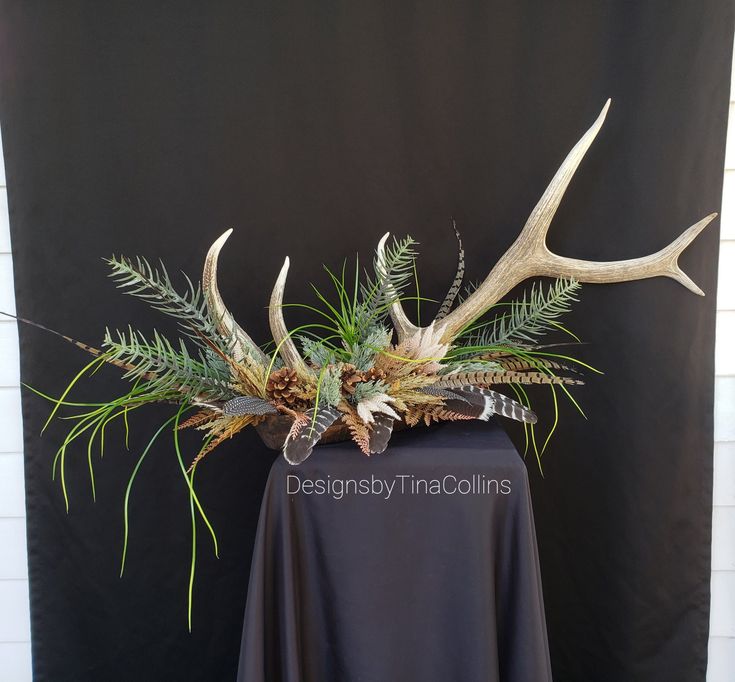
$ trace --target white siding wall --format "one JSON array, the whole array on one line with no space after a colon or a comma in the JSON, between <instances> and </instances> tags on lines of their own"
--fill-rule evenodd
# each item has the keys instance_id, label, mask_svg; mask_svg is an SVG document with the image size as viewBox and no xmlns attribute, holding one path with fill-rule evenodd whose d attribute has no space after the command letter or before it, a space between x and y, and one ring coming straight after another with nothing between
<instances>
[{"instance_id":1,"label":"white siding wall","mask_svg":"<svg viewBox=\"0 0 735 682\"><path fill-rule=\"evenodd\" d=\"M717 307L717 334L716 343L714 487L711 608L708 682L732 682L735 678L735 355L733 351L735 347L735 66L734 62L725 168L725 175L721 221L721 237Z\"/></svg>"},{"instance_id":2,"label":"white siding wall","mask_svg":"<svg viewBox=\"0 0 735 682\"><path fill-rule=\"evenodd\" d=\"M712 569L712 604L708 676L708 682L732 682L735 678L735 355L732 351L735 347L735 85L731 97L721 228L721 244L719 268L716 356L714 486ZM25 521L23 464L17 330L15 322L0 318L0 681L5 682L31 682L31 659ZM7 192L4 165L0 162L0 310L15 313L9 228Z\"/></svg>"},{"instance_id":3,"label":"white siding wall","mask_svg":"<svg viewBox=\"0 0 735 682\"><path fill-rule=\"evenodd\" d=\"M29 615L23 464L17 328L15 321L0 317L0 679L4 682L31 682L30 620ZM4 165L0 161L0 310L15 313L8 211L8 204ZM0 155L2 150L2 143L0 139Z\"/></svg>"}]
</instances>

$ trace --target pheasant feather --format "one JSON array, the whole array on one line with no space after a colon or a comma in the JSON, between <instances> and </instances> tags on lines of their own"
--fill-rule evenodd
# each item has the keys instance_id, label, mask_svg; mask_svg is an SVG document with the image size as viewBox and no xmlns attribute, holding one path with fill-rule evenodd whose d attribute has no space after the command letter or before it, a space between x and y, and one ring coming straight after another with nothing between
<instances>
[{"instance_id":1,"label":"pheasant feather","mask_svg":"<svg viewBox=\"0 0 735 682\"><path fill-rule=\"evenodd\" d=\"M441 377L433 386L440 388L455 388L470 385L487 385L512 383L531 384L558 384L575 385L584 384L581 380L569 377L559 376L536 371L523 372L505 371L493 371L489 372L466 372L450 374Z\"/></svg>"},{"instance_id":2,"label":"pheasant feather","mask_svg":"<svg viewBox=\"0 0 735 682\"><path fill-rule=\"evenodd\" d=\"M521 422L533 424L537 422L536 414L516 401L496 391L475 386L466 386L454 390L460 397L465 398L477 407L482 407L482 411L477 418L486 421L495 413ZM453 405L450 409L454 409Z\"/></svg>"},{"instance_id":3,"label":"pheasant feather","mask_svg":"<svg viewBox=\"0 0 735 682\"><path fill-rule=\"evenodd\" d=\"M449 313L462 285L465 271L465 256L460 234L457 228L455 220L452 220L452 224L458 244L458 265L454 280L443 302L440 307L436 317L437 321L443 319Z\"/></svg>"}]
</instances>

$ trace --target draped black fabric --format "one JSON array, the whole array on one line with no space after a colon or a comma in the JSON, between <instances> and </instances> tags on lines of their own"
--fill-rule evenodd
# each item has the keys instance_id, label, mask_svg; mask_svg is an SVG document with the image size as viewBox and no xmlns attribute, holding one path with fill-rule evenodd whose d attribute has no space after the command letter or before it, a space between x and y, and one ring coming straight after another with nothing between
<instances>
[{"instance_id":1,"label":"draped black fabric","mask_svg":"<svg viewBox=\"0 0 735 682\"><path fill-rule=\"evenodd\" d=\"M292 256L286 299L311 302L306 282L324 283L321 262L336 267L358 250L366 263L382 232L409 233L420 241L422 295L441 300L456 263L449 217L456 218L467 248L468 280L481 279L517 234L557 166L609 97L614 100L605 126L574 179L550 231L549 244L557 253L587 259L622 259L655 251L720 204L734 12L729 0L548 3L521 1L334 2L32 2L4 0L0 25L0 117L5 152L18 313L93 343L107 326L171 329L144 306L113 291L100 256L137 253L197 276L208 245L227 227L236 227L221 261L220 289L239 322L259 341L268 340L265 304L284 255ZM529 459L552 662L556 680L691 682L704 679L708 623L714 320L718 226L715 221L684 254L681 265L708 294L702 300L669 279L586 287L566 323L588 343L578 352L604 373L576 392L587 419L560 398L560 423L543 459L544 479ZM23 398L34 668L38 682L141 679L234 680L251 552L262 491L274 456L248 432L215 452L196 475L201 497L219 534L220 560L214 560L209 536L199 532L192 635L186 628L190 527L188 494L170 443L163 439L142 466L131 495L130 542L124 578L118 579L123 523L122 502L128 477L143 446L169 410L131 414L130 452L124 449L121 429L109 429L107 455L97 466L97 502L91 502L85 450L77 447L66 459L72 506L68 516L50 464L65 430L57 423L38 436L49 406L27 391ZM56 396L86 359L57 339L23 327L21 343L22 381ZM121 393L118 374L110 367L75 391L76 401L105 399ZM552 425L551 398L536 392L542 426ZM523 447L520 430L508 427L517 446ZM291 326L306 318L289 310Z\"/></svg>"},{"instance_id":2,"label":"draped black fabric","mask_svg":"<svg viewBox=\"0 0 735 682\"><path fill-rule=\"evenodd\" d=\"M496 424L444 424L435 429L395 434L388 452L369 461L349 444L325 445L300 467L289 466L282 457L274 462L265 491L253 558L237 682L321 682L402 680L484 682L552 682L535 533L526 468L504 431Z\"/></svg>"}]
</instances>

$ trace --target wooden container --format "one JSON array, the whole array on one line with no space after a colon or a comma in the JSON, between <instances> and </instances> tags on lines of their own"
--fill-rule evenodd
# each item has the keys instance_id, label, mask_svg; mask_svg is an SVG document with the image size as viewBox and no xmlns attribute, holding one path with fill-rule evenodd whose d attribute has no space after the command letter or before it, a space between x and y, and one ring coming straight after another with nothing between
<instances>
[{"instance_id":1,"label":"wooden container","mask_svg":"<svg viewBox=\"0 0 735 682\"><path fill-rule=\"evenodd\" d=\"M293 422L291 417L280 415L269 416L266 420L255 426L257 432L266 446L271 449L278 450L282 448ZM322 436L318 444L325 444L350 440L352 436L347 426L340 420L328 428ZM394 426L394 432L409 428L403 421L397 421Z\"/></svg>"}]
</instances>

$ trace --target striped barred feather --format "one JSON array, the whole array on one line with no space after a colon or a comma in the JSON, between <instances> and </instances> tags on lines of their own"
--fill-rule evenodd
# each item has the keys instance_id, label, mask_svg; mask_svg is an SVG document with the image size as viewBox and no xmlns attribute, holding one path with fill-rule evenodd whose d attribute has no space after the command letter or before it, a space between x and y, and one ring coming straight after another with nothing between
<instances>
[{"instance_id":1,"label":"striped barred feather","mask_svg":"<svg viewBox=\"0 0 735 682\"><path fill-rule=\"evenodd\" d=\"M277 414L277 410L269 401L253 396L238 396L225 402L222 408L222 412L228 416L258 415Z\"/></svg>"},{"instance_id":2,"label":"striped barred feather","mask_svg":"<svg viewBox=\"0 0 735 682\"><path fill-rule=\"evenodd\" d=\"M494 371L490 372L466 372L443 375L434 385L439 388L459 388L469 385L487 385L512 383L529 384L560 384L575 385L584 384L581 380L569 377L558 376L536 371L521 372L505 371Z\"/></svg>"},{"instance_id":3,"label":"striped barred feather","mask_svg":"<svg viewBox=\"0 0 735 682\"><path fill-rule=\"evenodd\" d=\"M460 234L457 228L456 221L452 218L452 224L458 243L458 265L455 277L443 302L440 307L435 319L437 321L441 320L449 313L462 285L465 269L465 256Z\"/></svg>"},{"instance_id":4,"label":"striped barred feather","mask_svg":"<svg viewBox=\"0 0 735 682\"><path fill-rule=\"evenodd\" d=\"M482 407L482 411L476 418L486 421L494 414L498 414L519 421L533 424L537 422L536 414L516 401L502 394L492 390L470 385L452 390L456 393L467 399L476 407Z\"/></svg>"},{"instance_id":5,"label":"striped barred feather","mask_svg":"<svg viewBox=\"0 0 735 682\"><path fill-rule=\"evenodd\" d=\"M419 389L422 393L442 398L458 399L456 398L459 396L449 389L440 387L435 385L431 385L423 388ZM466 399L464 399L467 403Z\"/></svg>"},{"instance_id":6,"label":"striped barred feather","mask_svg":"<svg viewBox=\"0 0 735 682\"><path fill-rule=\"evenodd\" d=\"M311 408L305 412L309 420L306 425L293 440L287 441L283 447L283 455L288 462L293 465L300 464L308 458L325 431L342 415L335 408L327 407L318 410Z\"/></svg>"},{"instance_id":7,"label":"striped barred feather","mask_svg":"<svg viewBox=\"0 0 735 682\"><path fill-rule=\"evenodd\" d=\"M538 370L543 368L560 371L579 373L577 369L554 361L542 358L535 358L531 360L503 359L497 360L497 364L506 370L515 371Z\"/></svg>"},{"instance_id":8,"label":"striped barred feather","mask_svg":"<svg viewBox=\"0 0 735 682\"><path fill-rule=\"evenodd\" d=\"M386 414L379 413L374 415L374 421L369 433L369 441L368 448L370 454L378 454L383 453L386 449L390 440L393 431L394 419Z\"/></svg>"},{"instance_id":9,"label":"striped barred feather","mask_svg":"<svg viewBox=\"0 0 735 682\"><path fill-rule=\"evenodd\" d=\"M469 419L477 419L488 420L483 416L487 412L486 407L485 400L479 401L471 401L455 392L453 397L445 399L443 405L443 409L457 415L461 415Z\"/></svg>"}]
</instances>

